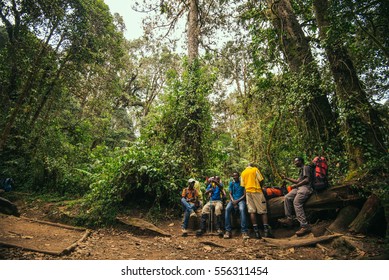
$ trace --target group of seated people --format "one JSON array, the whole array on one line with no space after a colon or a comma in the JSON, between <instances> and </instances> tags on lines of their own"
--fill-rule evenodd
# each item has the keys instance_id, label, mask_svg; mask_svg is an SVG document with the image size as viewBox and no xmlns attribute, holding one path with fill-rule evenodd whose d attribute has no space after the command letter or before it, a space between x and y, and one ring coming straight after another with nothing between
<instances>
[{"instance_id":1,"label":"group of seated people","mask_svg":"<svg viewBox=\"0 0 389 280\"><path fill-rule=\"evenodd\" d=\"M213 225L216 224L216 233L225 238L232 238L232 233L231 217L232 213L239 213L241 236L245 239L249 239L248 228L248 222L246 214L248 211L255 238L259 239L262 238L257 221L257 214L260 215L263 226L264 237L274 237L271 228L268 223L267 208L266 200L261 187L261 183L264 179L258 168L253 164L249 164L245 170L240 175L237 171L232 174L232 180L229 184L229 203L224 207L227 197L224 187L219 176L215 176L208 179L206 183L205 195L208 199L206 204L202 206L202 195L199 182L192 178L188 180L188 186L182 190L181 202L184 208L184 217L182 225L182 235L187 236L188 232L187 230L190 217L197 217L196 210L202 207L201 213L200 229L196 233L197 236L201 236L206 232L207 226L207 220L211 219L210 224L210 230L213 231ZM293 224L293 219L297 219L301 227L296 233L297 236L302 236L310 232L310 228L307 223L303 207L304 203L312 192L309 183L309 173L304 166L304 160L301 158L295 158L294 163L300 170L298 179L293 179L283 176L284 179L292 182L291 190L285 197L285 203L284 205L286 218L279 219L279 222L289 226ZM296 217L292 216L295 212ZM222 215L224 210L224 218Z\"/></svg>"}]
</instances>

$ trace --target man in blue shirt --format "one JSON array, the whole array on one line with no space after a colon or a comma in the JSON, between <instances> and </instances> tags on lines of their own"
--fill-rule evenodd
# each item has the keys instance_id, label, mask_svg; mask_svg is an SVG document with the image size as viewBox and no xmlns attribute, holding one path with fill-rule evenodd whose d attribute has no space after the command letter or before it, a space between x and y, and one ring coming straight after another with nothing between
<instances>
[{"instance_id":1,"label":"man in blue shirt","mask_svg":"<svg viewBox=\"0 0 389 280\"><path fill-rule=\"evenodd\" d=\"M226 231L224 235L225 239L231 238L231 213L234 212L239 211L240 215L241 231L243 239L249 239L248 231L247 227L246 212L245 188L240 185L239 173L235 172L233 174L233 181L229 185L229 192L230 200L226 208L225 215L225 229Z\"/></svg>"},{"instance_id":2,"label":"man in blue shirt","mask_svg":"<svg viewBox=\"0 0 389 280\"><path fill-rule=\"evenodd\" d=\"M223 233L221 229L222 215L223 206L222 199L225 198L226 194L223 188L223 184L220 181L220 177L217 176L210 178L205 194L209 196L209 200L204 206L202 210L201 222L200 229L196 233L197 237L203 235L206 231L206 222L211 212L211 207L215 208L216 223L216 227L218 235L223 236Z\"/></svg>"}]
</instances>

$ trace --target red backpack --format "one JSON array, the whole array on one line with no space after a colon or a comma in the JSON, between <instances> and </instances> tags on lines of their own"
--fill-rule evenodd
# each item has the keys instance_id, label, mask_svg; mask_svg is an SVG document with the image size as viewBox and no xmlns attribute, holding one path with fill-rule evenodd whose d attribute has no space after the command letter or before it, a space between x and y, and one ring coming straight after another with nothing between
<instances>
[{"instance_id":1,"label":"red backpack","mask_svg":"<svg viewBox=\"0 0 389 280\"><path fill-rule=\"evenodd\" d=\"M328 181L328 167L326 158L325 158L321 156L317 156L312 160L312 164L310 165L311 171L311 186L313 190L320 191L325 189L329 186Z\"/></svg>"}]
</instances>

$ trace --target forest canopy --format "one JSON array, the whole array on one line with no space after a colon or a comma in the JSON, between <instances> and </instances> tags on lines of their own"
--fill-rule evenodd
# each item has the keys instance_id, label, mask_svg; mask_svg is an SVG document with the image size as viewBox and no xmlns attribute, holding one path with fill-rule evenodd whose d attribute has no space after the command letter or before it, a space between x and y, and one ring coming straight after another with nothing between
<instances>
[{"instance_id":1,"label":"forest canopy","mask_svg":"<svg viewBox=\"0 0 389 280\"><path fill-rule=\"evenodd\" d=\"M308 163L314 156L321 155L328 159L331 182L362 181L365 193L375 193L387 204L388 197L389 35L389 2L372 0L356 1L307 0L303 1L169 0L160 1L146 0L133 6L134 10L153 11L145 22L143 38L128 40L123 37L124 23L118 14L112 15L103 0L0 0L0 178L13 177L16 189L81 199L82 220L98 224L110 223L120 211L130 205L145 206L154 209L176 207L180 191L190 176L204 182L206 177L218 175L227 183L233 171L241 172L248 162L256 162L264 175L266 185L282 184L281 174L295 173L291 163L294 156L302 156ZM178 53L171 36L179 20L184 21L185 54Z\"/></svg>"}]
</instances>

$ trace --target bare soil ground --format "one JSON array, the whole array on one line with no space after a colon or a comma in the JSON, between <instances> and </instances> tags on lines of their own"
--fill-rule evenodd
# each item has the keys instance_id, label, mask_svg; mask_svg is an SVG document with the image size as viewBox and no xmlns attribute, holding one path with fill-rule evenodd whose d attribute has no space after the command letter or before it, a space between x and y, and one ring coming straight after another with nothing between
<instances>
[{"instance_id":1,"label":"bare soil ground","mask_svg":"<svg viewBox=\"0 0 389 280\"><path fill-rule=\"evenodd\" d=\"M190 231L188 237L182 237L180 228L181 220L179 217L163 221L155 225L170 234L168 237L154 234L146 230L137 230L129 227L119 226L110 228L94 229L86 239L79 243L72 252L58 256L49 254L40 253L18 248L11 248L6 246L0 247L0 259L17 260L49 260L53 259L72 260L202 260L206 259L219 260L251 260L255 259L268 260L316 260L339 259L388 259L384 239L373 236L351 236L345 235L345 238L336 238L330 241L301 247L287 247L273 246L265 239L255 239L243 240L238 230L233 231L233 239L224 239L214 235L205 235L197 238L194 231ZM35 219L58 222L53 219L58 208L54 203L15 201L19 208L21 216ZM46 232L40 234L40 238L28 241L43 243L56 243L60 246L66 239L61 237L60 233ZM293 235L296 229L274 228L275 239L290 240L301 239ZM306 238L324 235L331 221L319 221L313 227L312 234ZM26 232L31 231L28 224L23 226Z\"/></svg>"}]
</instances>

